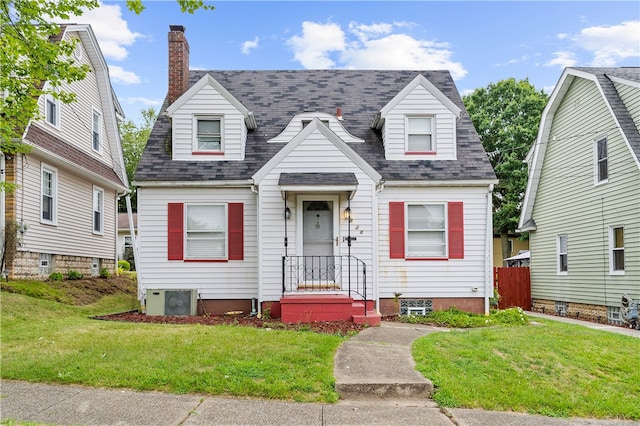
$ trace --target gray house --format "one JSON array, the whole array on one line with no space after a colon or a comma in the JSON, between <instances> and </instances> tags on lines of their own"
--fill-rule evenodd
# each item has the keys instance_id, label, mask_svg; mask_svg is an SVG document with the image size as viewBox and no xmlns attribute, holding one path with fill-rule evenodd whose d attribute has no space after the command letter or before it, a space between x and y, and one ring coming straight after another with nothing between
<instances>
[{"instance_id":1,"label":"gray house","mask_svg":"<svg viewBox=\"0 0 640 426\"><path fill-rule=\"evenodd\" d=\"M531 267L531 289L534 309L564 315L591 319L616 324L620 323L620 303L623 293L640 300L640 67L619 68L567 68L562 75L544 111L530 166L528 184L520 221L520 231L530 231Z\"/></svg>"},{"instance_id":2,"label":"gray house","mask_svg":"<svg viewBox=\"0 0 640 426\"><path fill-rule=\"evenodd\" d=\"M169 35L169 91L137 169L140 297L149 313L163 314L196 311L216 314L231 311L266 311L287 321L340 320L364 321L379 314L420 313L452 306L476 312L486 312L491 291L491 191L496 179L485 152L448 71L299 70L295 71L208 71L187 69L189 49L182 26L172 26Z\"/></svg>"}]
</instances>

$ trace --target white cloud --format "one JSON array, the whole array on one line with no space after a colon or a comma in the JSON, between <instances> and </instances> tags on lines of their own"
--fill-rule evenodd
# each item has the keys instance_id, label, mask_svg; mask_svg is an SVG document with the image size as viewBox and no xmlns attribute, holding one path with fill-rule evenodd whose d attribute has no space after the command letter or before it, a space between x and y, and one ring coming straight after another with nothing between
<instances>
[{"instance_id":1,"label":"white cloud","mask_svg":"<svg viewBox=\"0 0 640 426\"><path fill-rule=\"evenodd\" d=\"M331 23L323 24L308 21L302 22L302 36L293 36L287 41L294 53L294 58L298 61L306 68L329 68L335 65L334 61L329 58L329 52L342 51L346 48L345 34L339 25Z\"/></svg>"},{"instance_id":2,"label":"white cloud","mask_svg":"<svg viewBox=\"0 0 640 426\"><path fill-rule=\"evenodd\" d=\"M407 34L394 33L394 28L410 27L409 23L379 23L368 25L350 22L348 32L354 36L351 40L338 24L332 23L325 24L306 21L302 25L302 36L292 36L288 41L294 53L294 58L306 68L329 68L336 67L358 69L430 69L449 70L455 79L461 79L468 73L461 63L452 60L453 52L447 43L438 43L433 41L417 39Z\"/></svg>"},{"instance_id":3,"label":"white cloud","mask_svg":"<svg viewBox=\"0 0 640 426\"><path fill-rule=\"evenodd\" d=\"M564 33L560 33L556 35L556 38L560 40L563 40L568 38L569 36L568 34Z\"/></svg>"},{"instance_id":4,"label":"white cloud","mask_svg":"<svg viewBox=\"0 0 640 426\"><path fill-rule=\"evenodd\" d=\"M85 12L82 16L76 17L72 17L68 22L73 22L90 24L95 34L103 54L107 59L118 60L124 60L128 55L127 46L131 46L139 38L143 36L140 33L132 32L128 27L127 21L123 19L120 5L106 5L101 3L99 7Z\"/></svg>"},{"instance_id":5,"label":"white cloud","mask_svg":"<svg viewBox=\"0 0 640 426\"><path fill-rule=\"evenodd\" d=\"M129 97L125 99L125 100L127 104L142 104L146 106L160 106L162 101L158 99L151 99L143 97Z\"/></svg>"},{"instance_id":6,"label":"white cloud","mask_svg":"<svg viewBox=\"0 0 640 426\"><path fill-rule=\"evenodd\" d=\"M611 26L601 26L589 27L582 30L573 39L578 47L593 54L592 66L615 66L622 60L629 58L640 58L640 21L629 21Z\"/></svg>"},{"instance_id":7,"label":"white cloud","mask_svg":"<svg viewBox=\"0 0 640 426\"><path fill-rule=\"evenodd\" d=\"M257 48L259 43L259 37L255 37L254 40L250 41L246 41L242 43L241 48L241 52L246 55L247 55L251 52L250 51Z\"/></svg>"},{"instance_id":8,"label":"white cloud","mask_svg":"<svg viewBox=\"0 0 640 426\"><path fill-rule=\"evenodd\" d=\"M111 79L113 83L128 84L137 84L141 82L140 77L133 72L124 70L123 68L119 66L109 65L109 74Z\"/></svg>"},{"instance_id":9,"label":"white cloud","mask_svg":"<svg viewBox=\"0 0 640 426\"><path fill-rule=\"evenodd\" d=\"M554 58L543 65L547 67L552 67L557 66L561 68L570 67L576 65L577 61L575 53L567 51L561 51L557 52L553 52Z\"/></svg>"}]
</instances>

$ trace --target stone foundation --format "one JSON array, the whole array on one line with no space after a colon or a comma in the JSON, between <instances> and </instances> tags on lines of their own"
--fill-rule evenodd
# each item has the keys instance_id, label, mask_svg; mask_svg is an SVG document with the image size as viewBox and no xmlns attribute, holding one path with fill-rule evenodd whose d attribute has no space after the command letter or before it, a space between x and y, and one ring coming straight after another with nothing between
<instances>
[{"instance_id":1,"label":"stone foundation","mask_svg":"<svg viewBox=\"0 0 640 426\"><path fill-rule=\"evenodd\" d=\"M556 309L556 301L552 300L538 299L532 299L532 311L539 312L551 315L556 315L601 323L607 323L607 306L600 305L586 304L570 302L566 302L566 313L559 313Z\"/></svg>"},{"instance_id":2,"label":"stone foundation","mask_svg":"<svg viewBox=\"0 0 640 426\"><path fill-rule=\"evenodd\" d=\"M80 256L51 255L51 263L50 272L46 273L42 273L40 266L40 253L22 251L18 251L16 254L13 267L9 272L9 278L43 279L47 277L54 272L59 272L66 275L69 270L77 271L85 277L98 276L100 269L105 268L113 275L116 271L116 264L114 259L99 259L99 265L97 273L92 268L93 258Z\"/></svg>"}]
</instances>

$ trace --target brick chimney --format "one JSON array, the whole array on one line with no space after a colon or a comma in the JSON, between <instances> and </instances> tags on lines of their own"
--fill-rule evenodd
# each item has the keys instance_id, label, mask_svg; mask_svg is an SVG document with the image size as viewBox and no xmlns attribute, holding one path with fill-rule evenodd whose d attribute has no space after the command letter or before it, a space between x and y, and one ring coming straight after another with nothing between
<instances>
[{"instance_id":1,"label":"brick chimney","mask_svg":"<svg viewBox=\"0 0 640 426\"><path fill-rule=\"evenodd\" d=\"M168 92L169 104L171 104L178 98L188 89L189 81L189 45L185 36L185 27L181 25L170 25L170 31L168 34Z\"/></svg>"}]
</instances>

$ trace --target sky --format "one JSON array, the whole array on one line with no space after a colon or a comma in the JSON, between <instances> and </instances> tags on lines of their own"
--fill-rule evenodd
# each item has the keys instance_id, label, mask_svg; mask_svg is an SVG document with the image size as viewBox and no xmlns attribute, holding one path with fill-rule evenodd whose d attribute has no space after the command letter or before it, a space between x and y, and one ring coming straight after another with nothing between
<instances>
[{"instance_id":1,"label":"sky","mask_svg":"<svg viewBox=\"0 0 640 426\"><path fill-rule=\"evenodd\" d=\"M371 69L449 70L461 95L507 78L526 79L537 89L550 94L566 66L640 66L640 3L633 1L516 1L278 1L204 1L216 8L212 11L199 10L193 14L182 13L175 0L142 0L146 8L139 16L127 10L124 0L101 0L100 7L72 19L73 22L91 24L109 67L113 87L128 119L139 122L141 109L151 107L158 109L167 92L167 35L170 25L184 25L190 48L190 68L195 69L228 70Z\"/></svg>"}]
</instances>

